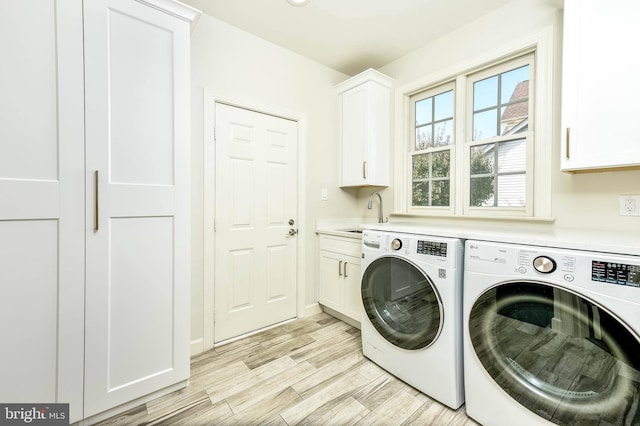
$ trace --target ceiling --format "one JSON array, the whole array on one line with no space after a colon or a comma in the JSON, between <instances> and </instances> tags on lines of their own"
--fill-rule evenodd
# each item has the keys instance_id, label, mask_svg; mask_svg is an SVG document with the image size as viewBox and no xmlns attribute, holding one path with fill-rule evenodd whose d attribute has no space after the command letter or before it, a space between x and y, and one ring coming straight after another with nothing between
<instances>
[{"instance_id":1,"label":"ceiling","mask_svg":"<svg viewBox=\"0 0 640 426\"><path fill-rule=\"evenodd\" d=\"M304 7L291 6L286 0L180 0L207 14L348 75L354 75L368 68L379 68L447 33L472 21L513 0L313 0Z\"/></svg>"}]
</instances>

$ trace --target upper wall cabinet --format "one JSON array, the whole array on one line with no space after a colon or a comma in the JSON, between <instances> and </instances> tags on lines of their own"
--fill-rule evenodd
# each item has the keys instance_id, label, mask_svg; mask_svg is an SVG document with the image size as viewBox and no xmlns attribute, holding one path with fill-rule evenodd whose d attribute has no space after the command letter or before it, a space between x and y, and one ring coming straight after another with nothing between
<instances>
[{"instance_id":1,"label":"upper wall cabinet","mask_svg":"<svg viewBox=\"0 0 640 426\"><path fill-rule=\"evenodd\" d=\"M625 0L565 0L564 21L561 166L563 171L572 171L640 166L640 144L637 140L640 130L640 121L637 117L636 101L640 96L640 86L634 78L640 68L640 57L635 53L640 34L640 2Z\"/></svg>"},{"instance_id":2,"label":"upper wall cabinet","mask_svg":"<svg viewBox=\"0 0 640 426\"><path fill-rule=\"evenodd\" d=\"M389 186L390 110L391 105L390 100L392 79L372 69L370 69L336 86L339 99L341 138L341 187L360 186Z\"/></svg>"}]
</instances>

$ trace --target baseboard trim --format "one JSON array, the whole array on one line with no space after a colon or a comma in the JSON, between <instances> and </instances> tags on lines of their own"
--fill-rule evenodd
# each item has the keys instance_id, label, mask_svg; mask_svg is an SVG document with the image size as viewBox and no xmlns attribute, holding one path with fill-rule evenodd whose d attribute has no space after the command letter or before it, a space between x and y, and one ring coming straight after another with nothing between
<instances>
[{"instance_id":1,"label":"baseboard trim","mask_svg":"<svg viewBox=\"0 0 640 426\"><path fill-rule=\"evenodd\" d=\"M200 353L204 352L204 339L202 338L197 338L199 339L192 340L190 343L190 355L193 356Z\"/></svg>"}]
</instances>

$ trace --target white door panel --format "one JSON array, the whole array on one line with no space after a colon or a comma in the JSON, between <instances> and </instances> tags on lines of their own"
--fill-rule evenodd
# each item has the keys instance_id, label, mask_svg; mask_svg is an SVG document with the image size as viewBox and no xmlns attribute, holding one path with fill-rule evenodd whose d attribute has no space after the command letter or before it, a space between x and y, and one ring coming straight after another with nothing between
<instances>
[{"instance_id":1,"label":"white door panel","mask_svg":"<svg viewBox=\"0 0 640 426\"><path fill-rule=\"evenodd\" d=\"M82 0L36 0L27 2L0 1L0 41L4 66L0 67L0 331L4 342L0 357L0 400L6 403L57 402L70 404L70 422L82 419L83 368L84 244L84 195L83 186L84 152L82 50Z\"/></svg>"},{"instance_id":2,"label":"white door panel","mask_svg":"<svg viewBox=\"0 0 640 426\"><path fill-rule=\"evenodd\" d=\"M214 340L218 342L292 318L296 317L296 267L297 237L288 235L289 229L297 229L297 122L222 104L216 104L216 195L215 288L214 295L215 315Z\"/></svg>"},{"instance_id":3,"label":"white door panel","mask_svg":"<svg viewBox=\"0 0 640 426\"><path fill-rule=\"evenodd\" d=\"M184 137L184 111L173 108L175 101L188 92L189 54L180 46L188 46L189 27L187 23L140 3L124 0L93 0L84 3L85 21L86 99L87 227L86 372L85 413L87 417L188 378L189 372L189 227L189 139Z\"/></svg>"}]
</instances>

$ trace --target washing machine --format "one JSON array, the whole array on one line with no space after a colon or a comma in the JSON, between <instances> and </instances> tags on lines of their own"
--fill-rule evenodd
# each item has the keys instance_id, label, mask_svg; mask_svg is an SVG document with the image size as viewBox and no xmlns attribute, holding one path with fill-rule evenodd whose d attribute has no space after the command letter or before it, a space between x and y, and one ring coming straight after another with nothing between
<instances>
[{"instance_id":1,"label":"washing machine","mask_svg":"<svg viewBox=\"0 0 640 426\"><path fill-rule=\"evenodd\" d=\"M364 311L361 320L361 329L363 352L365 356L398 378L431 397L453 408L461 406L464 400L462 360L462 334L461 313L462 303L463 243L459 239L386 231L364 230L362 240L363 249L361 290Z\"/></svg>"},{"instance_id":2,"label":"washing machine","mask_svg":"<svg viewBox=\"0 0 640 426\"><path fill-rule=\"evenodd\" d=\"M467 240L465 245L464 300L463 304L465 392L467 414L485 426L578 425L640 425L640 257L594 252Z\"/></svg>"}]
</instances>

